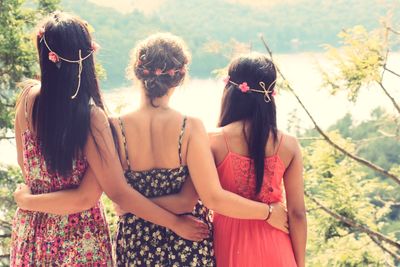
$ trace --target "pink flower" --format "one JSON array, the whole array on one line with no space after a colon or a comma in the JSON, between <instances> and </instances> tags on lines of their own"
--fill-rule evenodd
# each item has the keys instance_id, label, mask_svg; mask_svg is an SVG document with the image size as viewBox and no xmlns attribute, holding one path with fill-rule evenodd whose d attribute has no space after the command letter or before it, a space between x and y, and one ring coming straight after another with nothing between
<instances>
[{"instance_id":1,"label":"pink flower","mask_svg":"<svg viewBox=\"0 0 400 267\"><path fill-rule=\"evenodd\" d=\"M45 32L45 28L43 27L41 27L38 32L37 35L39 38L42 38Z\"/></svg>"},{"instance_id":2,"label":"pink flower","mask_svg":"<svg viewBox=\"0 0 400 267\"><path fill-rule=\"evenodd\" d=\"M91 49L95 52L96 52L101 48L99 44L94 41L92 41L91 44Z\"/></svg>"},{"instance_id":3,"label":"pink flower","mask_svg":"<svg viewBox=\"0 0 400 267\"><path fill-rule=\"evenodd\" d=\"M148 75L149 74L149 70L148 69L144 69L143 72L144 75Z\"/></svg>"},{"instance_id":4,"label":"pink flower","mask_svg":"<svg viewBox=\"0 0 400 267\"><path fill-rule=\"evenodd\" d=\"M223 80L226 86L228 84L230 80L230 76L228 74L228 76L223 79Z\"/></svg>"},{"instance_id":5,"label":"pink flower","mask_svg":"<svg viewBox=\"0 0 400 267\"><path fill-rule=\"evenodd\" d=\"M185 74L186 73L186 69L183 67L178 71L182 74Z\"/></svg>"},{"instance_id":6,"label":"pink flower","mask_svg":"<svg viewBox=\"0 0 400 267\"><path fill-rule=\"evenodd\" d=\"M54 63L55 63L59 62L59 58L57 54L54 52L49 52L49 60L53 62Z\"/></svg>"},{"instance_id":7,"label":"pink flower","mask_svg":"<svg viewBox=\"0 0 400 267\"><path fill-rule=\"evenodd\" d=\"M276 90L274 90L271 95L274 96L276 96Z\"/></svg>"},{"instance_id":8,"label":"pink flower","mask_svg":"<svg viewBox=\"0 0 400 267\"><path fill-rule=\"evenodd\" d=\"M155 75L158 76L160 76L162 74L162 70L158 68L155 70Z\"/></svg>"},{"instance_id":9,"label":"pink flower","mask_svg":"<svg viewBox=\"0 0 400 267\"><path fill-rule=\"evenodd\" d=\"M142 61L139 59L137 62L137 66L138 66L142 65Z\"/></svg>"},{"instance_id":10,"label":"pink flower","mask_svg":"<svg viewBox=\"0 0 400 267\"><path fill-rule=\"evenodd\" d=\"M239 89L244 93L248 92L250 89L250 88L247 84L247 82L244 82L239 85Z\"/></svg>"},{"instance_id":11,"label":"pink flower","mask_svg":"<svg viewBox=\"0 0 400 267\"><path fill-rule=\"evenodd\" d=\"M170 69L169 71L168 69L168 73L172 78L175 74L175 70L174 69Z\"/></svg>"}]
</instances>

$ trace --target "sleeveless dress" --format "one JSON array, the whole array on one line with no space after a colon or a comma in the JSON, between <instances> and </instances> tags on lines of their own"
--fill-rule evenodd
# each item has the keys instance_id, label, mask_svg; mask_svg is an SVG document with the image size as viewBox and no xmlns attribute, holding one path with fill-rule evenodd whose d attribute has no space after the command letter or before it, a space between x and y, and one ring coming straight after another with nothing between
<instances>
[{"instance_id":1,"label":"sleeveless dress","mask_svg":"<svg viewBox=\"0 0 400 267\"><path fill-rule=\"evenodd\" d=\"M116 258L117 266L156 266L161 267L174 266L178 267L183 266L215 266L214 252L213 247L213 240L212 236L200 242L194 242L186 240L177 235L172 231L166 228L142 219L129 212L119 218L115 244L116 248ZM182 165L181 146L186 124L186 117L184 117L178 143L178 152L180 163L180 167L171 169L153 169L145 171L133 171L128 158L126 137L122 120L119 118L125 151L127 165L128 169L125 172L125 177L130 185L142 194L148 198L156 197L178 193L189 176L188 166ZM209 210L199 201L191 214L206 223L213 232Z\"/></svg>"},{"instance_id":2,"label":"sleeveless dress","mask_svg":"<svg viewBox=\"0 0 400 267\"><path fill-rule=\"evenodd\" d=\"M289 235L271 226L263 220L253 220L237 219L214 213L213 224L214 222L214 244L217 266L222 267L295 267L296 264ZM269 203L278 202L283 200L283 192L282 183L285 166L277 153L283 138L281 138L277 149L273 156L267 157L265 159L264 177L261 191L257 196L255 193L255 185L254 166L250 158L233 152L229 149L228 141L226 136L223 132L228 152L227 156L217 167L220 181L223 188L246 198L265 203Z\"/></svg>"},{"instance_id":3,"label":"sleeveless dress","mask_svg":"<svg viewBox=\"0 0 400 267\"><path fill-rule=\"evenodd\" d=\"M11 266L112 266L111 245L108 226L100 201L95 206L86 211L69 215L55 215L46 213L26 211L17 208L13 221L11 249ZM88 166L84 157L74 160L71 174L67 176L62 176L52 172L47 167L40 150L39 141L28 128L22 135L23 151L23 166L26 174L25 183L30 187L33 194L46 193L78 187ZM26 108L27 103L25 98L25 114L28 123Z\"/></svg>"}]
</instances>

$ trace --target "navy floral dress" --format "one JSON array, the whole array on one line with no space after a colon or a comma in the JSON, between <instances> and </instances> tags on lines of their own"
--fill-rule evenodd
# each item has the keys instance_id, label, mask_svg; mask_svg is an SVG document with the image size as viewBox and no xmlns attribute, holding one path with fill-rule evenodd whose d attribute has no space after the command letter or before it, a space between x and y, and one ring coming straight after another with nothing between
<instances>
[{"instance_id":1,"label":"navy floral dress","mask_svg":"<svg viewBox=\"0 0 400 267\"><path fill-rule=\"evenodd\" d=\"M142 219L130 213L119 217L118 226L115 243L116 251L116 266L215 266L213 243L213 236L200 242L194 242L186 240L177 235L172 231L166 228ZM145 196L149 198L158 197L179 192L189 175L188 167L182 165L181 146L186 124L186 117L184 117L178 144L178 150L180 163L180 167L172 169L153 169L146 171L133 171L128 158L126 138L123 123L121 119L119 120L125 149L126 160L128 168L125 172L125 176L129 184ZM191 214L208 224L212 234L212 225L209 210L199 201Z\"/></svg>"}]
</instances>

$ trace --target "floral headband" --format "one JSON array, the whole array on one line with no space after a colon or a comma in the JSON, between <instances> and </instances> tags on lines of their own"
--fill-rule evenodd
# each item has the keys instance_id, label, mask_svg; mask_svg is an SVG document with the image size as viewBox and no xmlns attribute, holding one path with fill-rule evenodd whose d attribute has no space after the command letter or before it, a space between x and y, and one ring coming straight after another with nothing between
<instances>
[{"instance_id":1,"label":"floral headband","mask_svg":"<svg viewBox=\"0 0 400 267\"><path fill-rule=\"evenodd\" d=\"M227 85L228 83L233 85L237 87L241 92L246 93L253 92L260 93L264 94L264 100L267 104L268 103L272 100L270 95L275 96L277 91L270 89L275 85L276 81L275 79L267 88L264 82L263 81L259 82L259 86L263 89L262 90L254 89L250 88L247 83L248 82L243 82L240 84L234 82L230 80L230 76L227 76L224 80L224 81Z\"/></svg>"},{"instance_id":2,"label":"floral headband","mask_svg":"<svg viewBox=\"0 0 400 267\"><path fill-rule=\"evenodd\" d=\"M142 59L146 57L143 54L138 61L137 63L137 67L142 70L143 74L146 76L152 74L156 76L167 75L168 75L171 77L175 76L176 73L184 74L186 73L186 69L184 65L183 67L177 69L173 68L167 70L165 65L163 69L159 68L158 68L153 71L149 70L151 69L146 68L146 65L150 63L143 63Z\"/></svg>"},{"instance_id":3,"label":"floral headband","mask_svg":"<svg viewBox=\"0 0 400 267\"><path fill-rule=\"evenodd\" d=\"M69 63L75 63L79 65L78 76L78 83L77 88L75 92L71 97L71 99L72 99L76 98L79 92L81 81L81 74L83 69L82 62L91 56L92 56L93 53L97 51L100 47L96 42L92 41L91 47L91 51L84 57L82 57L82 52L80 48L79 51L79 59L77 60L72 60L64 58L60 56L55 52L51 49L46 40L45 35L45 28L41 27L37 35L40 39L40 42L43 42L49 51L48 58L51 61L56 64L56 67L60 69L61 67L61 61L63 61Z\"/></svg>"}]
</instances>

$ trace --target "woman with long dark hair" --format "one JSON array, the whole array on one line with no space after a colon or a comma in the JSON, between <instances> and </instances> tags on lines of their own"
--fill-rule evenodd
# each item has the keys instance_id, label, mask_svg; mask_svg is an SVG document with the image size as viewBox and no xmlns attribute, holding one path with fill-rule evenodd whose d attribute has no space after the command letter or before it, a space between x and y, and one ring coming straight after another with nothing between
<instances>
[{"instance_id":1,"label":"woman with long dark hair","mask_svg":"<svg viewBox=\"0 0 400 267\"><path fill-rule=\"evenodd\" d=\"M45 20L39 27L36 40L41 74L40 82L25 83L26 87L19 100L16 108L15 129L18 159L26 182L34 194L24 198L28 201L35 201L35 196L42 194L41 202L36 202L36 210L43 212L34 212L18 209L13 220L11 251L11 266L112 266L111 249L108 228L101 204L99 200L102 190L115 202L123 208L159 225L167 227L183 237L193 240L201 240L208 236L208 226L189 216L176 216L154 204L126 183L113 140L111 129L105 112L96 77L93 55L95 49L86 23L79 19L64 13L56 12ZM46 193L60 191L61 195L68 194L68 189L76 188L81 184L87 189L83 192L79 191L75 197L64 202L52 201L57 207L46 211ZM67 204L84 203L87 198L91 199L90 203L81 205L81 211L67 216L65 212L57 213L58 208ZM20 206L24 209L24 202L20 201Z\"/></svg>"},{"instance_id":2,"label":"woman with long dark hair","mask_svg":"<svg viewBox=\"0 0 400 267\"><path fill-rule=\"evenodd\" d=\"M133 51L130 73L135 75L141 86L140 108L113 121L118 134L120 158L125 171L125 177L130 185L154 201L163 196L169 201L168 209L175 213L189 212L194 216L211 226L207 207L227 216L257 220L262 224L270 224L287 232L287 217L284 207L281 203L271 203L267 204L249 200L222 189L210 150L208 136L201 121L181 114L169 106L170 97L185 78L189 61L189 54L183 41L179 38L170 34L156 34L140 42ZM137 214L121 206L122 210L130 212L119 217L118 229L116 237L117 266L215 266L212 236L198 242L187 241L165 228L156 225L147 219L140 219ZM67 192L59 192L42 195L42 200L47 198L47 204L39 205L50 210L79 211L80 207L69 204L67 200L79 196L78 190L85 191L91 186L83 183L79 189ZM25 200L25 208L36 210L41 200ZM56 206L62 201L66 202L63 207ZM202 202L198 202L198 193ZM185 202L187 207L182 207Z\"/></svg>"},{"instance_id":3,"label":"woman with long dark hair","mask_svg":"<svg viewBox=\"0 0 400 267\"><path fill-rule=\"evenodd\" d=\"M276 70L274 64L264 55L255 53L238 57L230 63L223 96L219 123L220 131L211 134L211 146L218 171L220 182L225 189L247 198L268 204L285 201L284 194L286 197L290 234L255 220L243 220L229 217L216 211L214 215L214 242L217 265L222 267L271 266L278 267L305 266L306 222L303 187L301 151L295 138L277 130L275 98Z\"/></svg>"}]
</instances>

